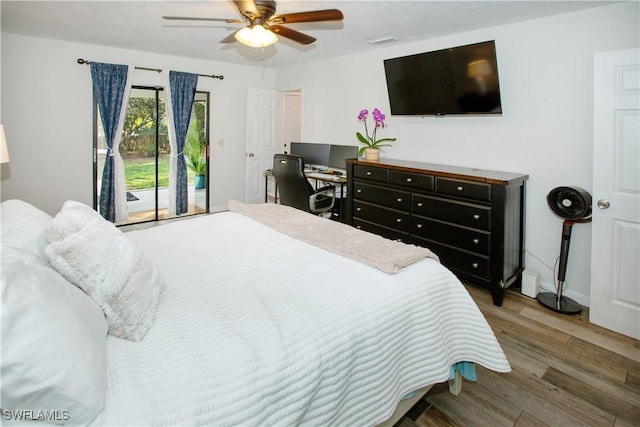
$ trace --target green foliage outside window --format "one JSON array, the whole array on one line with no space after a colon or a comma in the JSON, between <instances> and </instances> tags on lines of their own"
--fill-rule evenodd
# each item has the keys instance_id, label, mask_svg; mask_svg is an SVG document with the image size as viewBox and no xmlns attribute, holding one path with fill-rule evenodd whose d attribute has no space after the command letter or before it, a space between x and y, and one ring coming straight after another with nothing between
<instances>
[{"instance_id":1,"label":"green foliage outside window","mask_svg":"<svg viewBox=\"0 0 640 427\"><path fill-rule=\"evenodd\" d=\"M119 150L125 160L125 174L126 186L127 190L154 188L155 184L156 168L155 164L156 150L156 97L132 96L129 100ZM190 122L183 152L187 166L188 180L192 184L194 175L206 175L206 160L205 155L206 143L206 101L196 100L194 103ZM158 115L161 119L158 123L158 187L168 187L170 148L164 99L160 96L158 106Z\"/></svg>"}]
</instances>

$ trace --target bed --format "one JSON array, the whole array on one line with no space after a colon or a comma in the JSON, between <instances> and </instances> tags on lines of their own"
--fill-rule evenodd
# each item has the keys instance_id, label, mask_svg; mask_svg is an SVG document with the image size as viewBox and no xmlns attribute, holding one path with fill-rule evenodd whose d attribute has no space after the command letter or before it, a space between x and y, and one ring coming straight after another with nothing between
<instances>
[{"instance_id":1,"label":"bed","mask_svg":"<svg viewBox=\"0 0 640 427\"><path fill-rule=\"evenodd\" d=\"M429 253L280 205L247 205L230 201L230 211L187 219L124 234L82 203L68 201L54 218L24 202L12 200L2 203L2 410L5 423L29 421L90 425L179 425L250 426L254 425L307 426L377 425L388 419L408 393L448 380L456 363L477 364L498 372L509 372L510 366L485 319L458 279Z\"/></svg>"}]
</instances>

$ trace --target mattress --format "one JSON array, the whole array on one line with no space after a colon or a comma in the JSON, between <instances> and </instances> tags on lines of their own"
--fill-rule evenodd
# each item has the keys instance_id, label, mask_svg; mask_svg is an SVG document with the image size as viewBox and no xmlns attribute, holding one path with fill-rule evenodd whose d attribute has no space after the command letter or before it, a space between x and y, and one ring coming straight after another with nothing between
<instances>
[{"instance_id":1,"label":"mattress","mask_svg":"<svg viewBox=\"0 0 640 427\"><path fill-rule=\"evenodd\" d=\"M127 233L158 269L165 283L153 324L142 342L132 342L109 336L107 340L107 386L105 407L93 425L211 425L215 426L290 425L374 425L389 417L404 394L424 386L448 380L451 365L465 360L502 373L511 369L489 326L458 279L434 259L423 259L391 275L275 231L238 213L224 212Z\"/></svg>"}]
</instances>

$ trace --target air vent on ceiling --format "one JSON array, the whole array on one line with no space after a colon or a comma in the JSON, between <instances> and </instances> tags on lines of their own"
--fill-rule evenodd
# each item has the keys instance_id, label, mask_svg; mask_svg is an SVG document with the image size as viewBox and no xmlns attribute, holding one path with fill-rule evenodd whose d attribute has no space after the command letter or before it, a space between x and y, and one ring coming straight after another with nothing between
<instances>
[{"instance_id":1,"label":"air vent on ceiling","mask_svg":"<svg viewBox=\"0 0 640 427\"><path fill-rule=\"evenodd\" d=\"M379 44L396 41L400 40L401 38L396 36L390 35L384 35L386 36L382 36L368 39L366 41L371 44Z\"/></svg>"}]
</instances>

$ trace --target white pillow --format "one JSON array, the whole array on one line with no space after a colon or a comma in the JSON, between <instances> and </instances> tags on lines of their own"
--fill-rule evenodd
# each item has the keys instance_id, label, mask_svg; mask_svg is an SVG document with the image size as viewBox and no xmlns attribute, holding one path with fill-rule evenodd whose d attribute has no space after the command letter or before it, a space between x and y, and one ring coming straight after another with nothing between
<instances>
[{"instance_id":1,"label":"white pillow","mask_svg":"<svg viewBox=\"0 0 640 427\"><path fill-rule=\"evenodd\" d=\"M2 291L1 316L2 340L1 369L2 385L0 395L3 410L32 410L35 417L41 411L57 411L58 421L76 424L88 424L103 409L107 376L106 365L106 336L107 326L102 312L95 302L35 256L11 247L3 246L1 280Z\"/></svg>"},{"instance_id":2,"label":"white pillow","mask_svg":"<svg viewBox=\"0 0 640 427\"><path fill-rule=\"evenodd\" d=\"M140 342L152 324L162 287L161 278L153 266L138 248L119 230L112 224L96 214L82 211L91 210L88 206L82 207L76 203L65 203L62 210L50 223L47 234L50 242L45 251L49 263L65 278L85 291L103 310L109 326L109 333L120 338Z\"/></svg>"},{"instance_id":3,"label":"white pillow","mask_svg":"<svg viewBox=\"0 0 640 427\"><path fill-rule=\"evenodd\" d=\"M52 218L51 216L32 205L21 200L14 199L5 201L0 204L0 220L1 224L0 228L2 245L16 248L39 257L44 260L44 250L47 244L46 229Z\"/></svg>"},{"instance_id":4,"label":"white pillow","mask_svg":"<svg viewBox=\"0 0 640 427\"><path fill-rule=\"evenodd\" d=\"M62 240L67 236L72 234L78 231L90 223L106 221L98 212L85 204L76 201L68 200L63 205L61 212L64 212L64 215L56 215L56 221L49 224L46 233L47 238L49 242Z\"/></svg>"}]
</instances>

